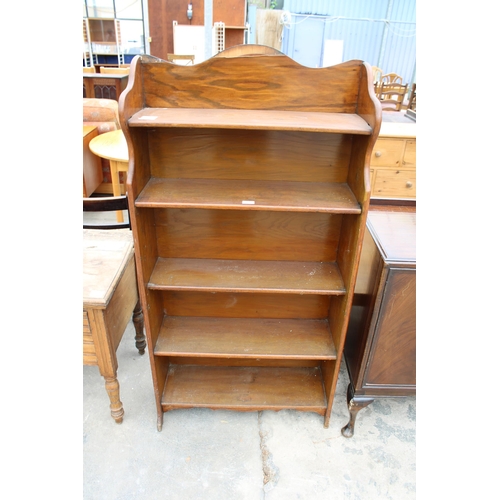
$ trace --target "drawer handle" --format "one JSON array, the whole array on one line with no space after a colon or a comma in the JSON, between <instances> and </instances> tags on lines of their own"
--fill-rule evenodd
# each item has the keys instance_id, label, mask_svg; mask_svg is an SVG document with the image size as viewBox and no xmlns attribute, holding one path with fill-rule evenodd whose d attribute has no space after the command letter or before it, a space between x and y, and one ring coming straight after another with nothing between
<instances>
[{"instance_id":1,"label":"drawer handle","mask_svg":"<svg viewBox=\"0 0 500 500\"><path fill-rule=\"evenodd\" d=\"M382 153L380 151L376 151L375 153L375 157L381 157Z\"/></svg>"},{"instance_id":2,"label":"drawer handle","mask_svg":"<svg viewBox=\"0 0 500 500\"><path fill-rule=\"evenodd\" d=\"M406 183L406 187L409 188L410 188L414 185L413 184L411 181L407 181Z\"/></svg>"}]
</instances>

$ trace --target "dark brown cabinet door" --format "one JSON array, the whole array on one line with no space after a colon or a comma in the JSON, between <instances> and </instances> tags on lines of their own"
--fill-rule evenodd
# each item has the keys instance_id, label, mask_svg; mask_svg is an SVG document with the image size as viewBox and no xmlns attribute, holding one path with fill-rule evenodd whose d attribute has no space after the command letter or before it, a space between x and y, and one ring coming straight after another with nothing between
<instances>
[{"instance_id":1,"label":"dark brown cabinet door","mask_svg":"<svg viewBox=\"0 0 500 500\"><path fill-rule=\"evenodd\" d=\"M377 321L377 325L371 350L371 358L368 363L365 381L365 386L379 387L384 386L415 386L416 380L416 270L394 269L388 269L387 280Z\"/></svg>"}]
</instances>

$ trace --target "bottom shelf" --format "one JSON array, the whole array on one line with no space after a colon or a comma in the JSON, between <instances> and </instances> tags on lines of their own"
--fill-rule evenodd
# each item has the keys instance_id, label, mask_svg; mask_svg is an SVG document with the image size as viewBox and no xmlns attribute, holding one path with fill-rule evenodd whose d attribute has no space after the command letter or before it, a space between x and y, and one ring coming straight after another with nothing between
<instances>
[{"instance_id":1,"label":"bottom shelf","mask_svg":"<svg viewBox=\"0 0 500 500\"><path fill-rule=\"evenodd\" d=\"M224 409L244 411L293 409L314 412L324 415L326 410L326 400L320 367L236 367L226 366L180 365L172 364L169 369L161 404L163 411L179 408L206 407L214 409Z\"/></svg>"}]
</instances>

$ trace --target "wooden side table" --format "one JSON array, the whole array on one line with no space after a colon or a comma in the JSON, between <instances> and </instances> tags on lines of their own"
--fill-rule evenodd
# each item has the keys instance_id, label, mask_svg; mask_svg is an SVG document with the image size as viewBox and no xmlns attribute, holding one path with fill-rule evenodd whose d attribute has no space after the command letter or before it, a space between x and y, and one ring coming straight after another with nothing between
<instances>
[{"instance_id":1,"label":"wooden side table","mask_svg":"<svg viewBox=\"0 0 500 500\"><path fill-rule=\"evenodd\" d=\"M126 193L120 184L119 177L119 172L127 172L129 159L128 152L128 147L124 136L122 130L116 130L101 134L90 141L89 147L92 152L102 158L107 158L110 162L110 169L112 184L113 196L118 196ZM123 222L123 214L121 211L117 213L117 222Z\"/></svg>"},{"instance_id":2,"label":"wooden side table","mask_svg":"<svg viewBox=\"0 0 500 500\"><path fill-rule=\"evenodd\" d=\"M143 315L138 295L132 236L131 232L103 230L83 230L83 365L97 365L101 374L105 380L105 385L111 404L111 415L117 423L121 423L124 415L123 405L120 399L117 372L118 365L116 351L129 321L132 315L136 333L136 346L142 355L146 346Z\"/></svg>"}]
</instances>

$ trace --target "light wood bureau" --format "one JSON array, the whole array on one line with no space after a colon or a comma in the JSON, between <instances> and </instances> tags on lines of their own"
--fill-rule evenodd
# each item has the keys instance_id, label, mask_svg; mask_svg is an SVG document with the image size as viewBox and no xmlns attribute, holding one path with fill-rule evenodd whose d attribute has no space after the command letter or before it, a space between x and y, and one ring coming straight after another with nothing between
<instances>
[{"instance_id":1,"label":"light wood bureau","mask_svg":"<svg viewBox=\"0 0 500 500\"><path fill-rule=\"evenodd\" d=\"M132 236L130 231L89 230L83 229L83 365L97 365L101 374L105 380L105 387L110 400L111 415L117 423L122 423L124 412L119 393L119 384L117 378L118 365L116 351L129 321L132 315L136 334L136 346L142 355L146 346L142 308L138 296Z\"/></svg>"},{"instance_id":2,"label":"light wood bureau","mask_svg":"<svg viewBox=\"0 0 500 500\"><path fill-rule=\"evenodd\" d=\"M379 137L372 151L370 166L371 199L405 199L416 200L416 123L410 122L406 123L386 122L382 121Z\"/></svg>"}]
</instances>

